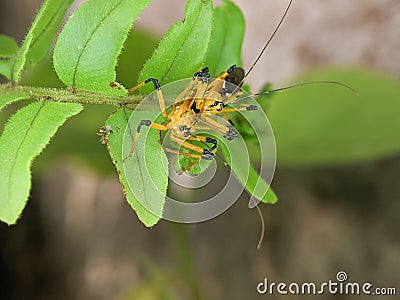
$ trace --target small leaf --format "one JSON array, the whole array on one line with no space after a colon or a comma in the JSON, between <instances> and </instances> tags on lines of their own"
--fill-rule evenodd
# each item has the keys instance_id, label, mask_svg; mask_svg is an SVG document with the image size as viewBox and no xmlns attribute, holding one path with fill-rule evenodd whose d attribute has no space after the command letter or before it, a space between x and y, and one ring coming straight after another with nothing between
<instances>
[{"instance_id":1,"label":"small leaf","mask_svg":"<svg viewBox=\"0 0 400 300\"><path fill-rule=\"evenodd\" d=\"M31 180L30 167L33 159L43 150L57 130L68 118L79 113L83 107L79 104L71 103L61 103L40 101L31 104L21 109L15 114L11 118L6 125L4 131L0 137L0 167L0 219L8 224L14 224L21 213L28 199L31 185Z\"/></svg>"},{"instance_id":2,"label":"small leaf","mask_svg":"<svg viewBox=\"0 0 400 300\"><path fill-rule=\"evenodd\" d=\"M90 0L79 7L66 24L57 41L53 56L54 67L59 77L67 86L76 88L113 95L123 95L127 92L124 87L115 82L116 78L115 68L117 63L117 59L122 49L123 44L134 21L142 10L151 0L112 0L108 1L98 0Z\"/></svg>"},{"instance_id":3,"label":"small leaf","mask_svg":"<svg viewBox=\"0 0 400 300\"><path fill-rule=\"evenodd\" d=\"M73 0L46 0L39 11L25 39L14 60L14 64L12 70L12 80L18 83L20 80L23 72L41 61L51 49L53 40L69 6L70 6Z\"/></svg>"},{"instance_id":4,"label":"small leaf","mask_svg":"<svg viewBox=\"0 0 400 300\"><path fill-rule=\"evenodd\" d=\"M312 166L345 164L372 161L400 154L400 119L398 115L400 111L400 83L388 76L365 70L343 69L324 69L298 78L295 82L300 82L320 80L336 80L347 84L354 88L360 93L359 97L343 88L337 86L321 85L308 86L276 94L271 103L268 115L274 130L277 144L278 162L282 165L297 165Z\"/></svg>"},{"instance_id":5,"label":"small leaf","mask_svg":"<svg viewBox=\"0 0 400 300\"><path fill-rule=\"evenodd\" d=\"M165 35L151 57L146 63L139 76L139 83L151 77L158 79L160 83L165 84L179 79L190 78L203 64L211 36L211 27L213 15L212 0L189 0L187 3L184 21L174 24ZM141 90L146 93L149 93L155 89L150 86L145 86Z\"/></svg>"},{"instance_id":6,"label":"small leaf","mask_svg":"<svg viewBox=\"0 0 400 300\"><path fill-rule=\"evenodd\" d=\"M241 49L244 36L245 20L239 8L229 0L224 0L223 5L216 8L214 15L213 29L210 43L205 61L205 65L209 67L211 75L215 75L225 70L234 64L241 66L242 63L241 58Z\"/></svg>"},{"instance_id":7,"label":"small leaf","mask_svg":"<svg viewBox=\"0 0 400 300\"><path fill-rule=\"evenodd\" d=\"M277 196L272 190L269 185L264 179L260 177L258 172L254 168L252 165L250 165L248 160L244 159L235 159L233 162L232 156L237 158L243 157L240 149L236 149L233 147L228 150L227 146L221 141L220 141L219 145L225 158L226 162L230 167L236 177L241 183L249 193L251 196L259 200L264 203L269 203L273 204L277 202Z\"/></svg>"},{"instance_id":8,"label":"small leaf","mask_svg":"<svg viewBox=\"0 0 400 300\"><path fill-rule=\"evenodd\" d=\"M0 94L0 111L5 107L8 105L9 105L20 100L28 98L28 97L29 96L22 93L20 94Z\"/></svg>"},{"instance_id":9,"label":"small leaf","mask_svg":"<svg viewBox=\"0 0 400 300\"><path fill-rule=\"evenodd\" d=\"M136 131L137 124L130 124L130 126L135 126L135 128L127 128L127 126L130 115L125 109L119 109L107 119L106 125L110 125L113 129L113 133L108 136L108 148L110 155L117 170L124 193L128 202L135 211L142 223L148 227L155 225L161 219L166 193L168 182L168 174L162 166L162 162L166 165L167 159L161 145L158 142L158 131L151 129L146 142L140 138L133 157L127 158L128 154L124 154L123 149L127 149L128 153L132 145L133 136ZM144 137L149 129L143 125L140 136ZM143 112L140 118L147 119L146 112ZM145 152L143 145L146 145ZM126 129L129 132L125 133Z\"/></svg>"},{"instance_id":10,"label":"small leaf","mask_svg":"<svg viewBox=\"0 0 400 300\"><path fill-rule=\"evenodd\" d=\"M0 34L0 58L9 58L13 56L18 50L18 46L14 39L5 35Z\"/></svg>"}]
</instances>

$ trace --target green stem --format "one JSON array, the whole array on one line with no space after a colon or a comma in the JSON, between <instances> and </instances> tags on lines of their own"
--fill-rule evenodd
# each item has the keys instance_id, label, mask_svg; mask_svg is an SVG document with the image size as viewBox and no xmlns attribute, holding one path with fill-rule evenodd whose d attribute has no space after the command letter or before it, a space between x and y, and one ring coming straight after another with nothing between
<instances>
[{"instance_id":1,"label":"green stem","mask_svg":"<svg viewBox=\"0 0 400 300\"><path fill-rule=\"evenodd\" d=\"M86 104L105 104L119 106L126 104L133 108L143 99L144 95L127 95L122 97L99 94L92 92L79 90L79 91L64 89L47 88L23 86L13 86L9 84L0 84L0 95L25 95L27 99L38 100L43 100L61 102L70 102Z\"/></svg>"}]
</instances>

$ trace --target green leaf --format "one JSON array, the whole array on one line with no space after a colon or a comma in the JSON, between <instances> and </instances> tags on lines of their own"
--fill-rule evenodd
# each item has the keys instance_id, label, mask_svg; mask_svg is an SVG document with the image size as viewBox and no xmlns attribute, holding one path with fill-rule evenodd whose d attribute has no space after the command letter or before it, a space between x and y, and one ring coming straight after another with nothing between
<instances>
[{"instance_id":1,"label":"green leaf","mask_svg":"<svg viewBox=\"0 0 400 300\"><path fill-rule=\"evenodd\" d=\"M5 35L0 34L0 58L9 58L13 56L18 50L18 46L14 39Z\"/></svg>"},{"instance_id":2,"label":"green leaf","mask_svg":"<svg viewBox=\"0 0 400 300\"><path fill-rule=\"evenodd\" d=\"M154 33L148 31L140 27L136 27L135 30L131 31L126 41L125 42L124 47L118 59L118 64L116 68L117 78L118 82L129 88L135 85L138 79L138 75L144 64L149 57L150 57L158 43L158 40Z\"/></svg>"},{"instance_id":3,"label":"green leaf","mask_svg":"<svg viewBox=\"0 0 400 300\"><path fill-rule=\"evenodd\" d=\"M232 157L243 157L240 149L236 149L233 147L228 150L227 146L220 139L219 145L225 158L226 162L230 167L236 177L241 183L249 193L251 196L264 203L269 203L273 204L277 202L277 196L272 190L269 185L264 179L260 177L258 172L254 168L252 165L250 165L248 160L244 159L237 159L233 160ZM235 153L236 150L239 153Z\"/></svg>"},{"instance_id":4,"label":"green leaf","mask_svg":"<svg viewBox=\"0 0 400 300\"><path fill-rule=\"evenodd\" d=\"M5 107L8 105L9 105L20 100L28 98L28 95L22 93L20 94L0 94L0 111Z\"/></svg>"},{"instance_id":5,"label":"green leaf","mask_svg":"<svg viewBox=\"0 0 400 300\"><path fill-rule=\"evenodd\" d=\"M151 57L146 63L139 76L139 83L151 77L158 79L160 83L165 84L180 79L192 77L194 73L203 65L209 43L211 36L213 13L212 4L212 0L188 0L186 8L184 21L174 24L165 35ZM141 91L149 93L155 89L151 86L144 86Z\"/></svg>"},{"instance_id":6,"label":"green leaf","mask_svg":"<svg viewBox=\"0 0 400 300\"><path fill-rule=\"evenodd\" d=\"M276 195L267 183L261 178L256 170L251 166L249 170L249 174L245 187L248 192L255 198L259 200L264 203L269 203L274 204L276 203L278 199Z\"/></svg>"},{"instance_id":7,"label":"green leaf","mask_svg":"<svg viewBox=\"0 0 400 300\"><path fill-rule=\"evenodd\" d=\"M45 152L36 159L33 172L38 175L47 171L54 160L63 157L71 158L76 161L104 176L115 173L115 169L110 159L108 154L105 150L106 146L100 143L100 137L96 134L104 123L104 116L110 115L116 108L110 105L85 105L85 109L78 115L74 117L73 122L68 122L61 127L56 136L47 147Z\"/></svg>"},{"instance_id":8,"label":"green leaf","mask_svg":"<svg viewBox=\"0 0 400 300\"><path fill-rule=\"evenodd\" d=\"M347 84L356 89L360 93L359 97L345 89L337 86L318 85L308 86L277 93L270 104L269 118L274 129L277 144L278 162L282 165L300 165L307 166L332 165L367 162L385 158L400 153L400 119L398 115L400 111L400 83L389 76L366 70L354 69L325 69L297 78L294 82L301 82L317 80L336 80Z\"/></svg>"},{"instance_id":9,"label":"green leaf","mask_svg":"<svg viewBox=\"0 0 400 300\"><path fill-rule=\"evenodd\" d=\"M40 101L31 104L21 109L15 114L11 118L7 124L4 131L0 137L0 163L1 167L0 174L0 219L8 224L14 224L21 213L28 199L31 185L31 180L30 167L33 159L43 150L57 130L68 118L80 112L82 108L81 104L69 103L61 103Z\"/></svg>"},{"instance_id":10,"label":"green leaf","mask_svg":"<svg viewBox=\"0 0 400 300\"><path fill-rule=\"evenodd\" d=\"M205 65L208 66L212 75L216 75L225 70L234 64L241 66L242 63L241 58L241 49L244 36L245 22L244 18L239 8L229 0L224 0L223 5L215 9L215 14L213 25L213 29L210 43L205 61Z\"/></svg>"},{"instance_id":11,"label":"green leaf","mask_svg":"<svg viewBox=\"0 0 400 300\"><path fill-rule=\"evenodd\" d=\"M161 218L168 182L168 174L162 166L162 162L166 165L167 159L161 145L158 141L158 131L143 126L141 132L141 137L147 136L146 143L142 137L136 147L134 157L127 158L132 145L133 137L137 127L137 123L133 122L127 129L127 126L130 115L125 109L118 109L114 114L110 116L105 124L110 125L113 131L108 138L108 148L110 155L117 170L124 193L128 202L135 211L142 223L148 227L155 225ZM148 119L146 112L138 112L137 119Z\"/></svg>"},{"instance_id":12,"label":"green leaf","mask_svg":"<svg viewBox=\"0 0 400 300\"><path fill-rule=\"evenodd\" d=\"M122 50L123 44L134 21L142 10L151 0L112 0L108 1L98 0L90 0L82 5L71 17L66 24L57 41L53 56L54 67L59 77L67 86L112 95L123 95L127 92L124 87L116 82L116 74L115 70L118 56Z\"/></svg>"},{"instance_id":13,"label":"green leaf","mask_svg":"<svg viewBox=\"0 0 400 300\"><path fill-rule=\"evenodd\" d=\"M11 74L13 61L10 59L4 60L0 59L0 74L8 79L12 78L11 77Z\"/></svg>"},{"instance_id":14,"label":"green leaf","mask_svg":"<svg viewBox=\"0 0 400 300\"><path fill-rule=\"evenodd\" d=\"M46 0L39 11L24 41L15 58L12 73L12 80L18 83L20 80L23 72L36 64L44 58L51 49L53 40L69 6L70 6L73 0Z\"/></svg>"}]
</instances>

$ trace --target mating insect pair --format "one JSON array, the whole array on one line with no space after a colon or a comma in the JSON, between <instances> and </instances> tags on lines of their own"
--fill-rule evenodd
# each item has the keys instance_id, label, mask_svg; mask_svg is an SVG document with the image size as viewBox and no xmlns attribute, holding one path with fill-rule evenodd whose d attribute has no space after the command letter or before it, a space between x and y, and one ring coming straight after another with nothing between
<instances>
[{"instance_id":1,"label":"mating insect pair","mask_svg":"<svg viewBox=\"0 0 400 300\"><path fill-rule=\"evenodd\" d=\"M210 160L214 159L214 152L217 147L217 140L211 137L195 133L199 130L205 130L220 134L227 140L233 140L239 135L227 114L234 112L257 110L257 105L241 103L243 98L261 95L255 94L242 97L243 91L240 87L256 65L277 32L288 12L293 0L290 0L284 13L274 31L267 41L247 73L241 68L233 65L212 79L207 67L195 73L189 84L175 97L171 109L167 112L163 92L157 79L150 78L130 89L129 93L133 92L149 83L153 82L162 116L167 120L161 124L147 119L141 120L138 124L129 155L126 159L133 156L139 139L141 128L147 126L163 132L169 131L171 141L180 147L174 150L164 147L165 151L172 152L197 159L189 166L185 166L186 169L195 164L201 159ZM340 82L328 81L317 81L315 82L307 82L268 91L261 94L266 94L305 85L325 83L339 85L351 90L356 93L352 88ZM211 116L222 115L230 124L223 124ZM236 107L231 105L235 103Z\"/></svg>"},{"instance_id":2,"label":"mating insect pair","mask_svg":"<svg viewBox=\"0 0 400 300\"><path fill-rule=\"evenodd\" d=\"M217 134L229 141L233 140L238 141L239 134L229 117L229 113L242 112L257 110L257 105L245 103L244 99L254 96L271 93L309 84L333 84L342 86L356 93L352 88L342 83L333 81L321 81L307 82L267 91L260 94L245 95L241 87L243 83L260 59L277 32L288 12L293 0L290 0L286 10L272 34L267 41L247 73L241 68L234 65L228 68L214 78L211 78L208 67L196 72L190 82L181 89L171 98L165 96L165 89L161 87L157 79L150 78L130 89L130 94L149 83L153 83L160 111L163 118L156 118L152 120L143 118L135 119L134 128L129 128L129 136L132 137L131 130L136 129L133 139L129 154L124 161L132 157L135 153L143 125L160 131L160 141L166 140L162 138L161 132L169 132L169 139L173 143L172 149L163 145L166 152L171 152L188 157L193 161L181 170L184 171L195 165L201 160L212 160L216 154L217 140L211 136ZM264 224L260 208L256 206L261 218L262 229L258 248L260 247L264 233ZM170 107L166 107L166 99L171 103ZM249 174L247 169L244 175L247 180ZM220 119L215 118L222 115ZM157 108L157 115L160 114ZM264 191L268 190L269 186Z\"/></svg>"},{"instance_id":3,"label":"mating insect pair","mask_svg":"<svg viewBox=\"0 0 400 300\"><path fill-rule=\"evenodd\" d=\"M177 151L167 148L163 148L169 152L176 152L180 155L188 156L196 159L193 164L197 163L200 159L211 160L214 158L214 151L217 147L217 140L209 136L205 136L201 134L195 134L199 130L210 130L219 134L229 141L234 139L239 135L227 113L242 111L249 111L256 110L257 106L249 104L241 104L239 108L231 106L243 93L240 87L244 78L244 70L233 65L215 78L211 78L209 71L207 67L195 73L192 79L186 88L175 98L171 108L168 113L165 104L164 95L158 82L155 78L150 78L138 85L128 91L132 92L148 83L153 83L157 96L161 113L168 123L161 124L147 120L141 120L137 127L129 157L133 156L140 134L142 126L148 126L161 131L170 131L170 140L190 152ZM221 114L229 123L224 125L212 118L212 116ZM195 142L200 142L203 146L196 145Z\"/></svg>"}]
</instances>

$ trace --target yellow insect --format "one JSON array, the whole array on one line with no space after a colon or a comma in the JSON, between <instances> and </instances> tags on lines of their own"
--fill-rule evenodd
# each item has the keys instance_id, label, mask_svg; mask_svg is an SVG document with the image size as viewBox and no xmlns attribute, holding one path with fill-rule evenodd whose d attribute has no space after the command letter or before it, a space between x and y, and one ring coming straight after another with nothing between
<instances>
[{"instance_id":1,"label":"yellow insect","mask_svg":"<svg viewBox=\"0 0 400 300\"><path fill-rule=\"evenodd\" d=\"M169 139L177 145L179 150L175 150L164 147L165 151L193 158L194 162L182 169L184 171L197 163L202 159L207 160L213 160L217 146L217 140L202 133L206 130L219 134L229 141L235 139L239 135L228 115L230 113L245 111L251 111L259 109L256 105L241 103L242 99L249 97L261 95L257 94L242 96L244 91L240 88L263 54L278 30L288 12L293 0L291 0L274 31L267 41L247 73L241 68L233 65L212 79L207 67L196 72L188 85L178 94L170 108L166 108L163 92L157 79L151 77L130 89L130 94L150 82L154 85L161 113L165 121L160 123L145 119L138 122L129 155L126 160L134 155L142 127L147 126L163 132L170 131ZM314 82L306 82L261 93L265 94L309 84L326 83L340 85L354 91L353 89L342 83L331 81L318 81ZM256 206L261 217L262 231L258 247L259 249L264 233L264 224L260 209ZM222 115L228 122L221 123L214 119L214 115ZM236 103L236 107L231 105Z\"/></svg>"},{"instance_id":2,"label":"yellow insect","mask_svg":"<svg viewBox=\"0 0 400 300\"><path fill-rule=\"evenodd\" d=\"M150 78L128 91L132 92L150 82L153 82L157 95L162 114L168 123L164 124L160 124L146 120L142 120L138 125L129 156L133 156L140 132L141 126L150 126L155 129L162 131L170 131L170 139L182 147L192 151L194 153L180 152L179 154L192 157L198 159L212 160L214 156L213 152L217 146L217 141L210 137L195 134L198 129L210 129L221 133L226 140L231 140L238 136L238 134L233 125L229 125L220 124L209 116L244 110L255 110L258 108L253 105L244 105L240 108L227 107L241 95L242 91L237 86L241 84L244 77L244 70L233 65L228 69L211 80L207 67L195 73L191 82L186 88L176 99L170 111L167 113L164 102L164 98L160 85L156 79ZM210 144L209 148L201 147L193 144L189 141L197 141Z\"/></svg>"},{"instance_id":3,"label":"yellow insect","mask_svg":"<svg viewBox=\"0 0 400 300\"><path fill-rule=\"evenodd\" d=\"M203 129L210 130L220 134L229 141L235 138L239 135L227 114L233 112L258 110L258 107L254 105L243 104L233 108L230 104L240 100L240 96L244 93L240 87L253 69L263 54L278 30L288 12L293 0L291 0L278 24L256 59L246 74L242 68L233 65L212 79L207 66L194 74L191 82L176 98L170 110L166 109L162 90L158 80L154 78L150 78L128 90L130 94L148 83L153 83L157 96L161 113L166 120L166 124L160 124L147 120L141 120L137 127L137 131L134 137L132 147L128 158L133 156L139 137L142 126L149 126L157 130L164 131L170 131L170 139L181 147L190 150L190 152L179 152L177 154L192 157L198 160L193 163L201 159L212 160L214 156L214 151L217 147L217 140L210 137L196 134L196 130ZM268 91L262 94L274 92L307 84L324 83L336 84L351 88L339 82L324 81L300 83L296 85ZM230 125L221 124L210 117L214 115L222 115L229 121ZM194 144L193 141L201 142L203 147ZM260 94L253 94L245 97L256 96ZM175 152L170 149L165 148L166 151Z\"/></svg>"}]
</instances>

